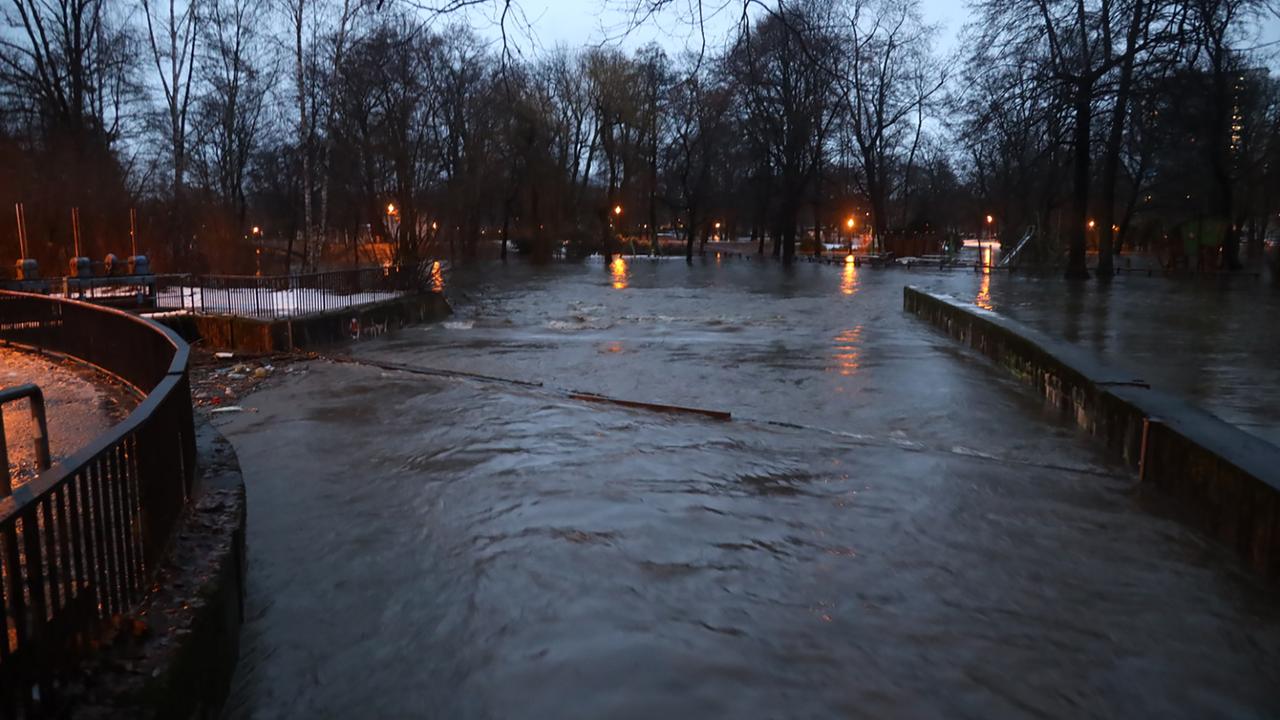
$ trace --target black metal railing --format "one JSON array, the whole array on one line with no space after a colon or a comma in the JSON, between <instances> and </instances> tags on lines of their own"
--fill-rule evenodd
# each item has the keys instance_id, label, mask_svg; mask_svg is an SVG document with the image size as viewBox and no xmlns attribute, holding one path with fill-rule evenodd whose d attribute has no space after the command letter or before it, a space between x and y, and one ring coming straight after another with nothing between
<instances>
[{"instance_id":1,"label":"black metal railing","mask_svg":"<svg viewBox=\"0 0 1280 720\"><path fill-rule=\"evenodd\" d=\"M51 465L51 459L46 412L43 393L39 387L33 384L26 384L9 388L0 388L0 410L7 404L26 399L31 414L34 433L32 440L36 468L40 471L47 470ZM0 480L0 497L9 497L12 493L12 488L5 426L2 412L0 412L0 468L5 474Z\"/></svg>"},{"instance_id":2,"label":"black metal railing","mask_svg":"<svg viewBox=\"0 0 1280 720\"><path fill-rule=\"evenodd\" d=\"M188 346L172 332L156 324L117 310L65 299L0 291L0 341L63 354L96 366L145 393L145 400L123 421L88 442L81 449L0 500L0 666L0 717L38 717L57 703L58 678L113 620L141 601L169 545L194 485L196 449L188 372Z\"/></svg>"},{"instance_id":3,"label":"black metal railing","mask_svg":"<svg viewBox=\"0 0 1280 720\"><path fill-rule=\"evenodd\" d=\"M397 266L388 266L275 276L194 275L155 275L154 305L155 311L183 311L209 315L228 315L266 319L294 317L353 307L391 299L420 288L419 273Z\"/></svg>"}]
</instances>

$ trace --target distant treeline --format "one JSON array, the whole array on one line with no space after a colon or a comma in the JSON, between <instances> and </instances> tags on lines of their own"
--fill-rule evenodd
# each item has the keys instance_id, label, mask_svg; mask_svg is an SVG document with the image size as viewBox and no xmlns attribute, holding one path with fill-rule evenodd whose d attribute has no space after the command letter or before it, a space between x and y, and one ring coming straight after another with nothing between
<instances>
[{"instance_id":1,"label":"distant treeline","mask_svg":"<svg viewBox=\"0 0 1280 720\"><path fill-rule=\"evenodd\" d=\"M807 237L837 241L853 232L998 233L1005 238L1036 229L1028 256L1083 276L1091 249L1105 270L1116 252L1138 247L1233 268L1259 251L1279 204L1280 93L1252 34L1273 9L1266 0L980 0L955 58L934 53L935 34L915 0L716 0L710 12L742 5L740 25L702 51L671 57L654 45L629 54L609 48L557 49L530 61L443 15L404 0L129 0L8 0L0 33L0 203L25 203L31 252L51 272L61 272L71 252L71 207L80 208L83 254L128 253L129 208L139 209L139 249L154 256L160 270L253 270L260 247L290 270L311 269L338 257L360 262L360 248L375 245L404 262L450 252L463 258L496 241L534 253L617 251L623 240L676 234L689 254L708 236L746 237L788 261ZM17 228L0 221L0 260L18 258ZM668 4L639 0L641 12Z\"/></svg>"}]
</instances>

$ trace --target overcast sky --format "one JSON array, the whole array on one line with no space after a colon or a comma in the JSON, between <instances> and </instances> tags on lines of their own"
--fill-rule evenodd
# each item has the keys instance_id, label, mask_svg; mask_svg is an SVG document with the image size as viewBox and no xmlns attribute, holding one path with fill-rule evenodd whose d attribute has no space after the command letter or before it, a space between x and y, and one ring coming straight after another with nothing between
<instances>
[{"instance_id":1,"label":"overcast sky","mask_svg":"<svg viewBox=\"0 0 1280 720\"><path fill-rule=\"evenodd\" d=\"M516 44L522 54L528 54L560 44L572 47L609 42L628 48L639 47L651 41L659 42L670 54L676 54L687 48L697 50L701 41L691 21L691 8L696 7L696 0L674 0L677 7L624 37L628 16L624 10L634 0L519 0L521 11L526 22L509 22L509 28L516 27ZM937 50L946 55L955 49L961 28L970 19L966 0L920 0L925 21L938 26ZM721 43L740 15L743 5L742 0L704 0L702 8L712 11L723 9L707 18L708 42L713 48ZM1280 37L1280 22L1270 21L1261 30L1262 42L1276 42ZM483 32L497 37L496 18L472 18Z\"/></svg>"},{"instance_id":2,"label":"overcast sky","mask_svg":"<svg viewBox=\"0 0 1280 720\"><path fill-rule=\"evenodd\" d=\"M673 54L686 48L697 49L701 43L693 18L694 0L676 0L672 9L626 35L629 15L623 10L630 5L630 0L519 0L525 22L508 23L521 27L521 48L524 52L561 44L572 47L603 42L613 42L627 48L638 47L655 40ZM921 0L926 20L939 26L939 43L945 51L954 47L954 39L968 15L962 0ZM743 7L741 0L704 0L703 9L711 14L706 20L709 44L715 45L722 41L739 18Z\"/></svg>"}]
</instances>

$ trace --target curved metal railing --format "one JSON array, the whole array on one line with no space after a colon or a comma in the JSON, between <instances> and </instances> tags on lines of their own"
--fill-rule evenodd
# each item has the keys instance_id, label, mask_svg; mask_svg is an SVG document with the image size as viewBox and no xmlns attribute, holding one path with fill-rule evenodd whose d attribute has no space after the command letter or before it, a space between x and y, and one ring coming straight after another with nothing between
<instances>
[{"instance_id":1,"label":"curved metal railing","mask_svg":"<svg viewBox=\"0 0 1280 720\"><path fill-rule=\"evenodd\" d=\"M120 311L65 299L0 291L0 342L61 354L93 365L137 389L145 398L126 419L84 444L82 448L0 500L0 652L0 715L34 715L53 704L59 672L72 666L83 651L112 621L142 600L167 549L194 485L196 452L188 370L189 347L175 333L157 324Z\"/></svg>"}]
</instances>

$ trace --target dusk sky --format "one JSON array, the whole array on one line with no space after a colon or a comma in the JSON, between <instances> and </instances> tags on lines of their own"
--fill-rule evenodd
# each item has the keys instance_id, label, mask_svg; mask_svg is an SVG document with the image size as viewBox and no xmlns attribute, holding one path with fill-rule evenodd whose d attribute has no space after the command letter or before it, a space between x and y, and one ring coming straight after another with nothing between
<instances>
[{"instance_id":1,"label":"dusk sky","mask_svg":"<svg viewBox=\"0 0 1280 720\"><path fill-rule=\"evenodd\" d=\"M521 52L527 52L529 47L546 48L561 44L572 47L609 40L620 43L624 47L637 47L656 40L671 53L677 53L686 47L697 49L699 41L690 9L694 6L691 0L680 1L657 20L623 37L630 0L521 0L520 7L534 38L521 38ZM922 6L926 20L939 26L939 47L947 51L954 47L955 39L969 14L964 3L957 0L923 0ZM738 0L709 0L704 6L709 45L713 46L724 40L727 32L740 16L743 4Z\"/></svg>"},{"instance_id":2,"label":"dusk sky","mask_svg":"<svg viewBox=\"0 0 1280 720\"><path fill-rule=\"evenodd\" d=\"M509 27L525 26L516 32L519 51L524 54L561 44L571 47L611 40L625 48L638 47L656 40L674 55L685 48L698 49L699 38L692 23L694 0L679 0L661 17L624 36L631 0L520 0L520 9L527 22L509 23ZM955 49L961 29L969 18L969 9L965 0L922 0L921 5L925 21L938 26L937 49L945 54ZM739 0L708 0L704 5L709 46L713 47L724 40L728 30L740 16L743 3ZM1272 18L1260 27L1258 43L1271 43L1273 51L1280 38L1280 23ZM472 19L482 32L496 36L496 17L485 18L483 14Z\"/></svg>"}]
</instances>

